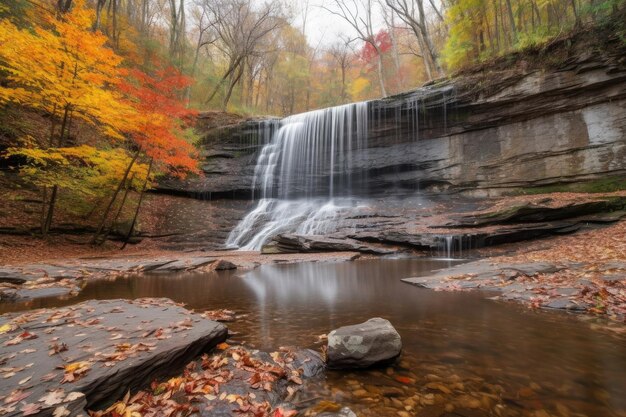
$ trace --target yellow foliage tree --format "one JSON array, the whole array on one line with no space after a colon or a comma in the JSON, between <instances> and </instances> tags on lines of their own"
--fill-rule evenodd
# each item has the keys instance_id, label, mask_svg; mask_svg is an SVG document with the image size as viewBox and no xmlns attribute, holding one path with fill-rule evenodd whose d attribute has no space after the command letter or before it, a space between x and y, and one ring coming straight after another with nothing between
<instances>
[{"instance_id":1,"label":"yellow foliage tree","mask_svg":"<svg viewBox=\"0 0 626 417\"><path fill-rule=\"evenodd\" d=\"M106 46L107 37L91 28L95 13L86 7L83 0L78 0L70 11L62 16L42 15L39 22L31 28L20 28L7 19L0 20L0 69L7 74L6 83L0 84L0 104L10 103L41 110L51 115L51 125L48 144L36 144L30 141L30 146L40 147L42 153L48 148L60 148L47 150L53 160L55 153L70 152L64 146L69 134L71 119L75 117L96 125L111 138L124 139L123 133L133 131L132 119L136 111L113 86L120 82L122 59ZM63 181L58 180L49 185L52 190L48 198L48 185L43 185L43 201L42 214L47 209L47 214L42 215L42 233L46 235L51 225L58 188L63 185Z\"/></svg>"},{"instance_id":2,"label":"yellow foliage tree","mask_svg":"<svg viewBox=\"0 0 626 417\"><path fill-rule=\"evenodd\" d=\"M121 58L106 46L107 37L101 33L92 31L93 12L85 7L83 0L78 0L70 12L59 18L52 15L43 15L43 21L32 29L21 29L7 19L0 21L0 69L7 73L8 86L0 85L0 102L11 102L45 111L66 121L71 116L81 118L90 123L97 123L112 137L122 138L121 132L130 128L125 121L133 112L133 108L123 102L121 94L107 87L119 83ZM63 126L57 136L61 147L66 132Z\"/></svg>"}]
</instances>

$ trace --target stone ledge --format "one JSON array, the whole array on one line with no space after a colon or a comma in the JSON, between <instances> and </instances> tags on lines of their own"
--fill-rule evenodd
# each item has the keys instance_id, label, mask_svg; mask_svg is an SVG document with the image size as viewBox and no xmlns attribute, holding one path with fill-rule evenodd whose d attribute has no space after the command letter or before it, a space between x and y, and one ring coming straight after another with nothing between
<instances>
[{"instance_id":1,"label":"stone ledge","mask_svg":"<svg viewBox=\"0 0 626 417\"><path fill-rule=\"evenodd\" d=\"M123 396L129 389L136 390L147 386L152 380L179 373L187 363L225 340L228 334L225 326L188 311L168 299L139 299L133 300L90 301L65 308L36 310L20 314L10 314L0 317L0 342L3 346L0 358L0 396L3 400L0 413L7 416L18 416L23 414L22 408L29 407L36 416L51 416L56 408L63 407L74 415L86 414L85 410L104 407Z\"/></svg>"}]
</instances>

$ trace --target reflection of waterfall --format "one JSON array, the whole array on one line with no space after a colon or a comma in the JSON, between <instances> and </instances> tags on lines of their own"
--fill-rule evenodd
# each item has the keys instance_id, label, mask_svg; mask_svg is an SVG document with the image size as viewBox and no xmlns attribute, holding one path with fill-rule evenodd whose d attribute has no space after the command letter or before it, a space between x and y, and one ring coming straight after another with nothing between
<instances>
[{"instance_id":1,"label":"reflection of waterfall","mask_svg":"<svg viewBox=\"0 0 626 417\"><path fill-rule=\"evenodd\" d=\"M425 117L428 99L431 107L443 108L444 127L446 123L447 89L430 90L425 88L396 99L397 106L387 109L385 102L360 102L294 115L283 119L278 127L272 125L273 134L270 141L265 143L257 158L252 185L253 195L260 198L256 207L230 233L225 245L250 250L258 250L272 237L280 233L296 233L305 235L326 234L336 230L337 220L350 208L364 203L354 201L358 193L362 198L369 190L368 179L369 163L368 154L370 145L376 148L379 144L370 144L370 128L388 137L395 138L395 142L416 141L419 136L419 129L425 122L420 120L420 114Z\"/></svg>"},{"instance_id":2,"label":"reflection of waterfall","mask_svg":"<svg viewBox=\"0 0 626 417\"><path fill-rule=\"evenodd\" d=\"M332 308L336 302L341 289L348 292L348 288L358 286L358 276L353 272L346 274L342 274L339 280L339 269L313 263L305 263L295 267L290 265L282 268L266 268L262 267L244 276L244 281L254 292L260 305L268 302L267 297L271 294L272 302L277 305L299 303L306 304L314 300L323 302L327 308Z\"/></svg>"}]
</instances>

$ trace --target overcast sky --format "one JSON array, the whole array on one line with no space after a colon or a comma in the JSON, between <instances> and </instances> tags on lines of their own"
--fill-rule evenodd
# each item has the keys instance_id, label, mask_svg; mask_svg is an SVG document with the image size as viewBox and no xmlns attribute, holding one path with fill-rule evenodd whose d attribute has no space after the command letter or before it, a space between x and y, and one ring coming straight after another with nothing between
<instances>
[{"instance_id":1,"label":"overcast sky","mask_svg":"<svg viewBox=\"0 0 626 417\"><path fill-rule=\"evenodd\" d=\"M335 10L335 8L333 0L308 0L309 4L307 22L305 30L308 41L311 46L315 47L321 42L322 46L328 46L338 41L340 35L346 35L353 39L356 34L352 27L346 21L322 8L322 6ZM307 0L290 0L295 14L294 25L302 30L304 10L306 7ZM374 20L378 27L382 27L383 19L379 12L374 14Z\"/></svg>"}]
</instances>

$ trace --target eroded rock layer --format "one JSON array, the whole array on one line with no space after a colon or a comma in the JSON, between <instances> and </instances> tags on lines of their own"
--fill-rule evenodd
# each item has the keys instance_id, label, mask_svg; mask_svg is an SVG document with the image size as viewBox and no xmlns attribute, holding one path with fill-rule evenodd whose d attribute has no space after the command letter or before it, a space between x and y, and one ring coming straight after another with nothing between
<instances>
[{"instance_id":1,"label":"eroded rock layer","mask_svg":"<svg viewBox=\"0 0 626 417\"><path fill-rule=\"evenodd\" d=\"M400 195L415 191L460 191L473 195L492 195L516 188L576 182L626 174L626 71L624 45L617 39L606 39L601 47L588 44L589 38L566 45L562 42L529 57L517 57L517 63L502 70L476 71L396 96L368 103L367 139L363 144L353 131L353 143L344 145L350 154L328 146L328 152L334 151L333 165L315 171L319 177L335 175L336 181L320 181L315 192L326 197L332 184L335 195L342 194L340 176L350 178L349 194L363 196ZM202 143L204 178L178 182L163 182L160 187L163 191L218 197L250 197L259 154L280 124L278 120L248 120L209 130ZM349 155L350 163L344 161Z\"/></svg>"}]
</instances>

